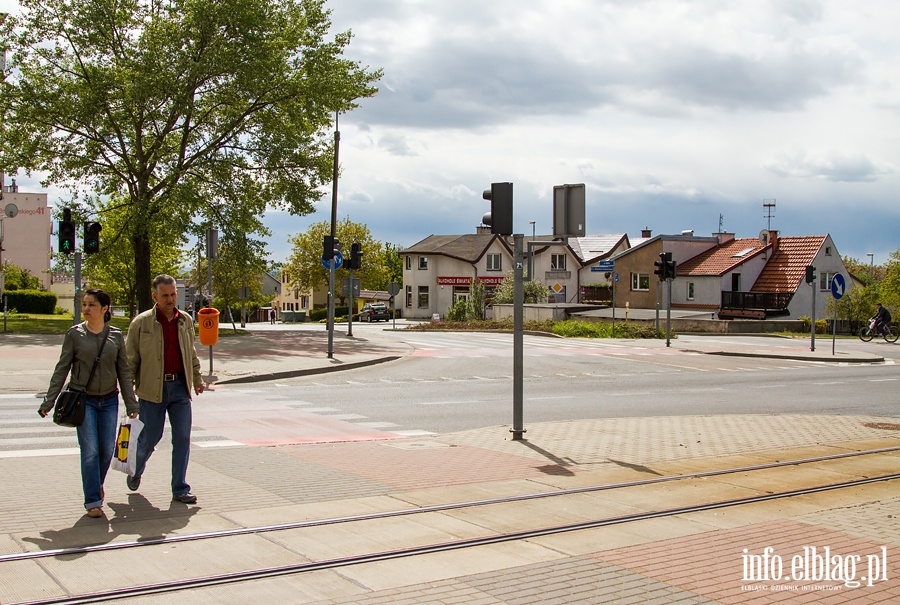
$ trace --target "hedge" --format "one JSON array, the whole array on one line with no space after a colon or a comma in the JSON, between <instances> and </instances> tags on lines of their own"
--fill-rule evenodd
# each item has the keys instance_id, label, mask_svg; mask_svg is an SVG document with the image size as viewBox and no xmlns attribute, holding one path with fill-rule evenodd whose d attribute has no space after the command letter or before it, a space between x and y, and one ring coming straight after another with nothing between
<instances>
[{"instance_id":1,"label":"hedge","mask_svg":"<svg viewBox=\"0 0 900 605\"><path fill-rule=\"evenodd\" d=\"M55 310L58 298L55 293L35 290L4 290L2 294L6 297L8 310L14 309L21 313L44 314L53 314Z\"/></svg>"}]
</instances>

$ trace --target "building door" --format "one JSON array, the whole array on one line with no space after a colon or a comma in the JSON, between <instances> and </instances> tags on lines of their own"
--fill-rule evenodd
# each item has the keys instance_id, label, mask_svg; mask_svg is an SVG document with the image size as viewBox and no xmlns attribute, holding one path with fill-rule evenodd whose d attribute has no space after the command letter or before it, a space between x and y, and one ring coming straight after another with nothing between
<instances>
[{"instance_id":1,"label":"building door","mask_svg":"<svg viewBox=\"0 0 900 605\"><path fill-rule=\"evenodd\" d=\"M732 273L732 286L731 290L734 292L741 292L741 273Z\"/></svg>"}]
</instances>

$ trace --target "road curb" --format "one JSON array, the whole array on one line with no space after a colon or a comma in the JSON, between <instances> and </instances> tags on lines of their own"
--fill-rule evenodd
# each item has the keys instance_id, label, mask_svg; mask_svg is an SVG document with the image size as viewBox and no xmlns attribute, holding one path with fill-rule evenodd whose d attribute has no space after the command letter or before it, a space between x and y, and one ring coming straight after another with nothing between
<instances>
[{"instance_id":1,"label":"road curb","mask_svg":"<svg viewBox=\"0 0 900 605\"><path fill-rule=\"evenodd\" d=\"M834 363L838 362L843 363L885 363L884 357L873 356L864 358L858 357L839 357L835 356L801 355L764 353L746 352L712 351L693 351L695 352L710 355L738 357L781 359L797 360L802 361L812 361Z\"/></svg>"},{"instance_id":2,"label":"road curb","mask_svg":"<svg viewBox=\"0 0 900 605\"><path fill-rule=\"evenodd\" d=\"M214 385L229 384L250 383L304 376L321 374L347 370L370 366L404 358L401 356L389 356L386 357L331 366L293 370L288 371L249 375L215 381Z\"/></svg>"}]
</instances>

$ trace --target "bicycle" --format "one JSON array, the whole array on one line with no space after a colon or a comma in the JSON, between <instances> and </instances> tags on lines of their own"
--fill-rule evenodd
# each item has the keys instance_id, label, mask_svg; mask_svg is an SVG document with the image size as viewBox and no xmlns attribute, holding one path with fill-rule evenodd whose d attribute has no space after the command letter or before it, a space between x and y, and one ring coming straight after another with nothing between
<instances>
[{"instance_id":1,"label":"bicycle","mask_svg":"<svg viewBox=\"0 0 900 605\"><path fill-rule=\"evenodd\" d=\"M890 343L895 343L900 337L897 327L892 324L886 326L885 332L880 332L875 326L875 319L870 319L868 327L860 328L858 336L864 342L870 342L877 334L882 334L885 340Z\"/></svg>"}]
</instances>

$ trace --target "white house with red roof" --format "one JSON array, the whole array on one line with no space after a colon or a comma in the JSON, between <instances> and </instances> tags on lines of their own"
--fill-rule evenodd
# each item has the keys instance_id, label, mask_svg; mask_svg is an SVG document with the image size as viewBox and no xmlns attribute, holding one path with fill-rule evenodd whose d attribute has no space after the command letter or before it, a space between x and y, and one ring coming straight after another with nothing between
<instances>
[{"instance_id":1,"label":"white house with red roof","mask_svg":"<svg viewBox=\"0 0 900 605\"><path fill-rule=\"evenodd\" d=\"M720 318L770 318L795 319L813 314L813 297L816 302L815 315L818 320L826 317L826 305L831 296L831 285L835 274L842 273L849 291L853 286L853 282L830 236L798 236L780 237L777 231L763 231L758 238L730 239L678 265L678 276L673 283L672 308L714 310ZM807 266L815 266L815 281L811 284L806 283Z\"/></svg>"}]
</instances>

